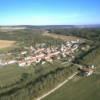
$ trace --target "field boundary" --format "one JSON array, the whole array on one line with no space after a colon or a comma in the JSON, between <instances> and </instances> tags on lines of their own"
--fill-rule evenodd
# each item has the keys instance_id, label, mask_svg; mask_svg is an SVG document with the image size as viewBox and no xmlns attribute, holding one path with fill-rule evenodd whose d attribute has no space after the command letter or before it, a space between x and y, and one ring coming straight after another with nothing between
<instances>
[{"instance_id":1,"label":"field boundary","mask_svg":"<svg viewBox=\"0 0 100 100\"><path fill-rule=\"evenodd\" d=\"M11 47L16 43L16 41L8 40L0 40L0 49L4 48Z\"/></svg>"},{"instance_id":2,"label":"field boundary","mask_svg":"<svg viewBox=\"0 0 100 100\"><path fill-rule=\"evenodd\" d=\"M58 34L52 33L48 33L48 31L46 31L41 35L51 37L51 38L60 39L66 41L64 40L70 41L75 40L76 41L78 39L83 39L75 36L70 36Z\"/></svg>"},{"instance_id":3,"label":"field boundary","mask_svg":"<svg viewBox=\"0 0 100 100\"><path fill-rule=\"evenodd\" d=\"M70 76L64 81L51 90L45 94L37 98L36 100L41 100L54 92L61 87L70 80L74 78L74 75L75 77L78 72L76 72Z\"/></svg>"}]
</instances>

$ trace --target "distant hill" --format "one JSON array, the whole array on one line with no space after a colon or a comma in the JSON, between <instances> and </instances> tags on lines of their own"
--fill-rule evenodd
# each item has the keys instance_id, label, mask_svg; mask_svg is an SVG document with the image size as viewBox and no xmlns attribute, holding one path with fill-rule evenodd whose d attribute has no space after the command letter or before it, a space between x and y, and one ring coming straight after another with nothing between
<instances>
[{"instance_id":1,"label":"distant hill","mask_svg":"<svg viewBox=\"0 0 100 100\"><path fill-rule=\"evenodd\" d=\"M17 30L22 29L26 29L28 27L22 26L0 26L0 30Z\"/></svg>"},{"instance_id":2,"label":"distant hill","mask_svg":"<svg viewBox=\"0 0 100 100\"><path fill-rule=\"evenodd\" d=\"M41 25L37 26L33 25L22 25L8 26L0 26L0 29L14 29L12 30L21 29L50 29L54 28L55 29L59 29L72 28L100 28L100 24L95 24L91 25Z\"/></svg>"}]
</instances>

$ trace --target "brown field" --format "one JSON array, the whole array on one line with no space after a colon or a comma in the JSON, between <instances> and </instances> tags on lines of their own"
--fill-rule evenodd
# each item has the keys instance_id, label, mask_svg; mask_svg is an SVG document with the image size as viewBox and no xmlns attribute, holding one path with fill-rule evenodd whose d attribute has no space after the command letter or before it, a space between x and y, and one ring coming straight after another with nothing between
<instances>
[{"instance_id":1,"label":"brown field","mask_svg":"<svg viewBox=\"0 0 100 100\"><path fill-rule=\"evenodd\" d=\"M4 40L0 40L0 49L3 48L5 48L10 47L14 45L15 41Z\"/></svg>"},{"instance_id":2,"label":"brown field","mask_svg":"<svg viewBox=\"0 0 100 100\"><path fill-rule=\"evenodd\" d=\"M70 41L80 39L80 38L73 36L68 36L55 34L46 32L45 33L44 31L43 36L48 36L53 38L60 39L66 41Z\"/></svg>"}]
</instances>

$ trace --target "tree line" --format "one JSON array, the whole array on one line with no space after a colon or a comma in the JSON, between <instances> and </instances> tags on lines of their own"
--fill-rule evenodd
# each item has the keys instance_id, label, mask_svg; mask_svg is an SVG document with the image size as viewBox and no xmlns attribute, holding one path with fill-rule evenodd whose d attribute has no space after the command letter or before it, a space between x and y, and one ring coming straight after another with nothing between
<instances>
[{"instance_id":1,"label":"tree line","mask_svg":"<svg viewBox=\"0 0 100 100\"><path fill-rule=\"evenodd\" d=\"M18 82L13 86L8 87L4 88L6 90L4 91L3 89L0 89L0 91L2 90L2 92L0 92L0 96L0 100L31 100L38 97L40 95L44 93L49 90L55 86L60 82L62 81L75 71L76 67L72 64L68 67L69 66L65 67L61 67L55 68L55 69L45 73L46 74L38 75L37 74L37 78L36 76L34 80L34 76L33 74L23 73L21 78L19 82Z\"/></svg>"}]
</instances>

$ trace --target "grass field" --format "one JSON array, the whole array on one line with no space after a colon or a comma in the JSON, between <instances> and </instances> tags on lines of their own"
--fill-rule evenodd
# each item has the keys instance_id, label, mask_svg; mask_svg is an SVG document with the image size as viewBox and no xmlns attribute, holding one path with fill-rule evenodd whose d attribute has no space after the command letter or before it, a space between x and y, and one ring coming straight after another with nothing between
<instances>
[{"instance_id":1,"label":"grass field","mask_svg":"<svg viewBox=\"0 0 100 100\"><path fill-rule=\"evenodd\" d=\"M98 48L86 56L84 58L82 61L82 63L90 64L94 64L96 67L96 72L98 72L98 74L94 73L92 76L88 77L81 77L79 78L78 76L72 80L68 83L66 84L54 93L48 96L44 99L42 100L100 100L97 98L100 98L100 48Z\"/></svg>"},{"instance_id":2,"label":"grass field","mask_svg":"<svg viewBox=\"0 0 100 100\"><path fill-rule=\"evenodd\" d=\"M70 82L66 84L58 90L44 99L42 100L99 100L100 96L100 82L99 78L100 80L100 75L93 75L89 77L82 78L76 81L74 79L70 81Z\"/></svg>"},{"instance_id":3,"label":"grass field","mask_svg":"<svg viewBox=\"0 0 100 100\"><path fill-rule=\"evenodd\" d=\"M15 41L4 40L0 40L0 49L4 48L11 47L14 45Z\"/></svg>"},{"instance_id":4,"label":"grass field","mask_svg":"<svg viewBox=\"0 0 100 100\"><path fill-rule=\"evenodd\" d=\"M5 87L3 86L7 86L13 84L18 81L20 80L18 79L20 79L22 74L25 73L32 73L32 71L33 71L31 67L29 68L21 68L16 65L8 65L10 66L6 66L2 68L0 68L0 86Z\"/></svg>"},{"instance_id":5,"label":"grass field","mask_svg":"<svg viewBox=\"0 0 100 100\"><path fill-rule=\"evenodd\" d=\"M56 39L60 39L66 41L64 40L68 41L80 39L80 38L73 36L68 36L55 34L46 32L45 33L44 31L43 36L48 36Z\"/></svg>"},{"instance_id":6,"label":"grass field","mask_svg":"<svg viewBox=\"0 0 100 100\"><path fill-rule=\"evenodd\" d=\"M96 71L100 71L100 47L98 48L87 55L81 60L81 64L82 63L90 65L94 64L96 68Z\"/></svg>"},{"instance_id":7,"label":"grass field","mask_svg":"<svg viewBox=\"0 0 100 100\"><path fill-rule=\"evenodd\" d=\"M0 86L2 86L2 87L10 85L15 83L20 80L22 74L25 73L30 73L34 74L34 77L38 75L34 73L34 67L36 67L38 71L39 67L41 70L38 74L39 75L47 73L53 70L54 70L59 67L63 67L70 66L70 63L66 64L63 64L63 62L59 60L56 61L55 60L53 64L49 63L46 63L42 65L41 64L39 65L33 66L22 68L15 64L13 65L9 65L2 67L0 67Z\"/></svg>"}]
</instances>

